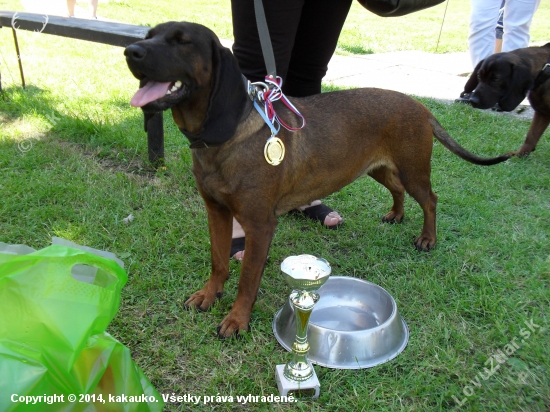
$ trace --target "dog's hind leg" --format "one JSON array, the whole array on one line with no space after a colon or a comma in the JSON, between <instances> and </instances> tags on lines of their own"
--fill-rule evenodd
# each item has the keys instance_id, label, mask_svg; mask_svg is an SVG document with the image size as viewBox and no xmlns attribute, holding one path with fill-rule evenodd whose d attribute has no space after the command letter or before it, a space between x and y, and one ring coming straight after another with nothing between
<instances>
[{"instance_id":1,"label":"dog's hind leg","mask_svg":"<svg viewBox=\"0 0 550 412\"><path fill-rule=\"evenodd\" d=\"M226 338L238 333L241 330L248 330L252 308L256 299L260 284L262 274L266 262L269 249L274 232L277 225L277 218L273 215L267 219L255 220L250 219L252 213L244 213L243 216L248 216L248 220L239 215L235 217L241 224L246 235L245 248L246 252L243 258L237 296L231 310L218 327L218 333L220 337Z\"/></svg>"},{"instance_id":2,"label":"dog's hind leg","mask_svg":"<svg viewBox=\"0 0 550 412\"><path fill-rule=\"evenodd\" d=\"M211 251L212 271L209 279L204 287L189 297L185 303L185 307L195 307L200 310L204 311L210 308L217 298L221 297L223 290L223 286L229 275L229 255L231 243L232 225L232 215L230 211L223 206L211 202L205 201L208 215L208 221L211 243Z\"/></svg>"},{"instance_id":3,"label":"dog's hind leg","mask_svg":"<svg viewBox=\"0 0 550 412\"><path fill-rule=\"evenodd\" d=\"M409 182L405 181L404 183L406 191L416 200L423 210L424 222L422 232L415 240L414 244L417 250L422 251L429 251L435 246L436 240L436 214L437 196L431 189L431 185L428 171L427 176L415 175L414 180Z\"/></svg>"},{"instance_id":4,"label":"dog's hind leg","mask_svg":"<svg viewBox=\"0 0 550 412\"><path fill-rule=\"evenodd\" d=\"M404 195L405 189L398 175L396 170L393 170L386 166L382 166L368 173L369 175L388 189L393 197L393 205L390 211L382 217L382 222L393 223L401 223L404 216Z\"/></svg>"}]
</instances>

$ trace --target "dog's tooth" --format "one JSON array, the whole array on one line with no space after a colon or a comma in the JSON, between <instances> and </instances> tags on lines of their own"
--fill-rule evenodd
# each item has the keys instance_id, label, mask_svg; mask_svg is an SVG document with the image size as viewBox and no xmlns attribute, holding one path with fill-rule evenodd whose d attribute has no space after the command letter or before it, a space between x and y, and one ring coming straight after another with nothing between
<instances>
[{"instance_id":1,"label":"dog's tooth","mask_svg":"<svg viewBox=\"0 0 550 412\"><path fill-rule=\"evenodd\" d=\"M179 88L174 85L171 90L171 92L174 92L178 90L178 89Z\"/></svg>"},{"instance_id":2,"label":"dog's tooth","mask_svg":"<svg viewBox=\"0 0 550 412\"><path fill-rule=\"evenodd\" d=\"M171 91L169 90L167 90L166 95L170 95L171 93Z\"/></svg>"},{"instance_id":3,"label":"dog's tooth","mask_svg":"<svg viewBox=\"0 0 550 412\"><path fill-rule=\"evenodd\" d=\"M181 81L176 81L175 83L175 87L177 88L181 87L182 83Z\"/></svg>"}]
</instances>

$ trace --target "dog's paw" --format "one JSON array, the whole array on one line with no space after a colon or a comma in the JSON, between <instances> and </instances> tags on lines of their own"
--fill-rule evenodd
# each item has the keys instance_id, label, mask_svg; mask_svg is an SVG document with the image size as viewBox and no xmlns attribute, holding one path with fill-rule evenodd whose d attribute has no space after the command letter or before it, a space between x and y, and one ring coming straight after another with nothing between
<instances>
[{"instance_id":1,"label":"dog's paw","mask_svg":"<svg viewBox=\"0 0 550 412\"><path fill-rule=\"evenodd\" d=\"M193 294L185 301L184 306L188 308L196 308L197 310L204 311L208 310L213 304L217 298L221 298L222 294L221 292L212 294L205 290L205 288L198 291Z\"/></svg>"},{"instance_id":2,"label":"dog's paw","mask_svg":"<svg viewBox=\"0 0 550 412\"><path fill-rule=\"evenodd\" d=\"M429 237L425 235L419 235L414 242L415 247L418 251L422 251L429 252L435 246L436 240L435 238Z\"/></svg>"},{"instance_id":3,"label":"dog's paw","mask_svg":"<svg viewBox=\"0 0 550 412\"><path fill-rule=\"evenodd\" d=\"M399 214L395 212L392 210L382 217L382 222L387 223L393 224L396 223L402 223L404 216L404 214Z\"/></svg>"},{"instance_id":4,"label":"dog's paw","mask_svg":"<svg viewBox=\"0 0 550 412\"><path fill-rule=\"evenodd\" d=\"M521 150L521 149L517 152L515 152L515 156L521 158L525 158L529 156L534 150Z\"/></svg>"},{"instance_id":5,"label":"dog's paw","mask_svg":"<svg viewBox=\"0 0 550 412\"><path fill-rule=\"evenodd\" d=\"M224 338L239 337L239 331L248 331L250 315L240 315L231 311L217 327L217 333L220 338Z\"/></svg>"},{"instance_id":6,"label":"dog's paw","mask_svg":"<svg viewBox=\"0 0 550 412\"><path fill-rule=\"evenodd\" d=\"M515 156L520 158L529 156L534 150L535 152L536 147L534 147L532 143L524 143L520 148L518 151L508 153L512 156Z\"/></svg>"}]
</instances>

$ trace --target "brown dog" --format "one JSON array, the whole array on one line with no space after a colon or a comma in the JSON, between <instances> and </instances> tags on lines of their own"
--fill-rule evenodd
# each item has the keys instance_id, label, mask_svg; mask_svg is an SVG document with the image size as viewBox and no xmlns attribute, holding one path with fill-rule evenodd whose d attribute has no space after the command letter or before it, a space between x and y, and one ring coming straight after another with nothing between
<instances>
[{"instance_id":1,"label":"brown dog","mask_svg":"<svg viewBox=\"0 0 550 412\"><path fill-rule=\"evenodd\" d=\"M233 216L240 222L246 234L246 252L242 264L237 298L230 312L218 327L220 337L228 337L239 331L247 329L273 234L277 225L277 216L334 192L363 175L369 175L389 189L394 201L392 209L382 219L387 222L400 222L404 215L404 194L406 190L420 205L424 213L424 226L421 234L414 242L417 249L428 251L436 242L436 195L431 191L430 164L434 135L449 150L466 160L479 165L492 165L506 160L509 156L484 159L469 153L450 138L426 107L401 93L377 89L358 89L328 93L291 100L307 120L307 127L293 134L282 128L278 136L286 146L286 155L280 165L274 166L267 163L264 157L264 146L271 133L261 116L254 110L236 60L229 49L222 47L214 33L203 26L190 23L167 22L151 29L146 38L127 47L125 53L130 70L140 81L142 87L132 99L132 104L148 112L156 112L170 108L175 122L191 142L194 174L197 186L206 204L211 241L212 274L206 285L187 300L185 305L207 310L222 293L228 272ZM276 109L281 118L295 127L302 123L280 104Z\"/></svg>"},{"instance_id":2,"label":"brown dog","mask_svg":"<svg viewBox=\"0 0 550 412\"><path fill-rule=\"evenodd\" d=\"M524 156L535 150L536 145L550 122L550 43L540 47L528 47L505 53L494 54L479 63L464 87L464 93L472 93L469 102L474 108L485 109L492 108L497 104L503 111L512 111L527 97L535 113L525 141L518 151L512 153L520 156Z\"/></svg>"}]
</instances>

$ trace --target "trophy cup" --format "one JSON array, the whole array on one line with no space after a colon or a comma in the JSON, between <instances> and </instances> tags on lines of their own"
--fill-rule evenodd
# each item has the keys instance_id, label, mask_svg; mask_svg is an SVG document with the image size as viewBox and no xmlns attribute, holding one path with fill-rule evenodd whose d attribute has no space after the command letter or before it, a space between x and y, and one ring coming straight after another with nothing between
<instances>
[{"instance_id":1,"label":"trophy cup","mask_svg":"<svg viewBox=\"0 0 550 412\"><path fill-rule=\"evenodd\" d=\"M314 306L320 297L316 292L328 279L331 272L330 264L326 260L310 255L300 255L287 257L281 265L285 280L293 290L289 297L293 307L296 324L296 337L292 347L292 359L285 365L276 365L276 378L279 391L282 396L288 396L288 392L295 391L304 392L314 390L313 398L319 398L320 384L313 368L307 357L309 350L309 344L307 340L307 334L309 319Z\"/></svg>"}]
</instances>

